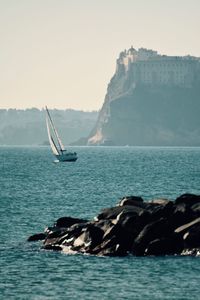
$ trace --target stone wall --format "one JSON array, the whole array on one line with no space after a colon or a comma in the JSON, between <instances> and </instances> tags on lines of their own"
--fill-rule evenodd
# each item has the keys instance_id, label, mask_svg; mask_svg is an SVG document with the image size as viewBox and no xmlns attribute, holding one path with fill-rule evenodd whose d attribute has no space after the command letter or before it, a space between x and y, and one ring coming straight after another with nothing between
<instances>
[{"instance_id":1,"label":"stone wall","mask_svg":"<svg viewBox=\"0 0 200 300\"><path fill-rule=\"evenodd\" d=\"M135 84L156 85L180 86L187 87L191 87L194 82L196 74L200 68L200 59L195 57L187 56L180 57L176 56L172 56L160 55L155 51L142 48L141 47L138 51L131 47L128 51L121 52L121 53L117 62L117 68L116 73L129 73L132 79Z\"/></svg>"}]
</instances>

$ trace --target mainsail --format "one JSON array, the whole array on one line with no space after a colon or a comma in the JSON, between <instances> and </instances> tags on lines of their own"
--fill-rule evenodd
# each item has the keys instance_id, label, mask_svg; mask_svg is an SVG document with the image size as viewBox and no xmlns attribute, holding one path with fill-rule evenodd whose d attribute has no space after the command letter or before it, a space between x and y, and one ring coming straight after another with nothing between
<instances>
[{"instance_id":1,"label":"mainsail","mask_svg":"<svg viewBox=\"0 0 200 300\"><path fill-rule=\"evenodd\" d=\"M46 115L46 121L48 136L50 145L52 150L55 155L59 155L59 152L56 146L56 144L55 144L50 132L48 117Z\"/></svg>"},{"instance_id":2,"label":"mainsail","mask_svg":"<svg viewBox=\"0 0 200 300\"><path fill-rule=\"evenodd\" d=\"M59 153L65 150L64 145L62 143L61 139L60 139L57 131L54 125L49 112L47 106L46 108L47 115L46 118L47 128L48 134L50 145L54 154L57 155L61 154ZM50 125L52 130L54 134L56 139L57 139L58 147L57 146L51 134L49 125Z\"/></svg>"}]
</instances>

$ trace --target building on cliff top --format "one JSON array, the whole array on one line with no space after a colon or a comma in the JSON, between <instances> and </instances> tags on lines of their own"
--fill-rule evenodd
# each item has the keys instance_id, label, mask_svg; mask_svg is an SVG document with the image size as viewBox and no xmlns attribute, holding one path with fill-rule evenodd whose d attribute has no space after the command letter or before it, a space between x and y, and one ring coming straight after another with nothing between
<instances>
[{"instance_id":1,"label":"building on cliff top","mask_svg":"<svg viewBox=\"0 0 200 300\"><path fill-rule=\"evenodd\" d=\"M137 84L161 85L178 86L190 87L194 82L196 73L200 71L200 58L195 57L191 56L168 56L159 54L155 51L143 48L137 50L132 47L131 48L120 53L117 63L116 74L127 73L131 73L133 82Z\"/></svg>"}]
</instances>

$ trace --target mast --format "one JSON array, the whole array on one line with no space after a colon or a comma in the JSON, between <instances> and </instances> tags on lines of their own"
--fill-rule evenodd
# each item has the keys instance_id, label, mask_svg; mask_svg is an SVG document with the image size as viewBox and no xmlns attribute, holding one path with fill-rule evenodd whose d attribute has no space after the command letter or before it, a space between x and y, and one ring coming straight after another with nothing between
<instances>
[{"instance_id":1,"label":"mast","mask_svg":"<svg viewBox=\"0 0 200 300\"><path fill-rule=\"evenodd\" d=\"M46 105L46 111L49 118L50 124L54 132L55 136L57 139L59 147L61 152L65 150L65 149L64 145L63 145L61 140L55 127L52 120L48 109Z\"/></svg>"},{"instance_id":2,"label":"mast","mask_svg":"<svg viewBox=\"0 0 200 300\"><path fill-rule=\"evenodd\" d=\"M50 133L49 123L48 118L48 116L46 116L46 122L48 135L49 141L52 151L55 155L59 155L59 150L58 150L56 145Z\"/></svg>"}]
</instances>

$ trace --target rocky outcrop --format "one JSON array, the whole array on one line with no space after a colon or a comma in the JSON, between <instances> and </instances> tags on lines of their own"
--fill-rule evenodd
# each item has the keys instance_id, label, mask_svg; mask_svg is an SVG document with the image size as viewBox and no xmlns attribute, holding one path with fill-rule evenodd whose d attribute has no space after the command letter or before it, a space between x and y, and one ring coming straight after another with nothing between
<instances>
[{"instance_id":1,"label":"rocky outcrop","mask_svg":"<svg viewBox=\"0 0 200 300\"><path fill-rule=\"evenodd\" d=\"M186 56L182 57L161 55L154 51L145 49L141 49L135 50L132 46L128 51L124 51L120 54L116 64L116 71L109 84L103 105L99 115L98 120L90 135L87 143L90 145L119 145L150 146L200 146L200 121L199 116L200 104L199 100L200 94L200 58L196 57Z\"/></svg>"},{"instance_id":2,"label":"rocky outcrop","mask_svg":"<svg viewBox=\"0 0 200 300\"><path fill-rule=\"evenodd\" d=\"M32 241L43 240L42 248L48 250L63 251L69 253L79 253L103 256L124 256L132 254L137 256L162 255L198 255L200 252L200 209L200 196L191 194L183 194L174 201L165 199L156 199L146 202L140 197L132 196L122 198L116 206L103 209L93 220L89 220L67 217L59 218L52 227L46 228L44 233L40 233L29 237L27 241Z\"/></svg>"}]
</instances>

